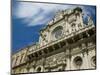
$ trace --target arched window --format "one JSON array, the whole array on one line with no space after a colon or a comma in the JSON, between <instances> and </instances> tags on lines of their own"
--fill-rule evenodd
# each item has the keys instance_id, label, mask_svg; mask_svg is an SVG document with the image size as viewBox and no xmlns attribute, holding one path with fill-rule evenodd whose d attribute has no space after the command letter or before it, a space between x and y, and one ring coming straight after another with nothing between
<instances>
[{"instance_id":1,"label":"arched window","mask_svg":"<svg viewBox=\"0 0 100 75\"><path fill-rule=\"evenodd\" d=\"M58 71L64 71L64 68L59 68Z\"/></svg>"},{"instance_id":2,"label":"arched window","mask_svg":"<svg viewBox=\"0 0 100 75\"><path fill-rule=\"evenodd\" d=\"M43 70L43 66L39 66L37 67L36 67L35 71L38 72L42 72Z\"/></svg>"},{"instance_id":3,"label":"arched window","mask_svg":"<svg viewBox=\"0 0 100 75\"><path fill-rule=\"evenodd\" d=\"M38 67L37 70L37 72L41 72L41 67Z\"/></svg>"}]
</instances>

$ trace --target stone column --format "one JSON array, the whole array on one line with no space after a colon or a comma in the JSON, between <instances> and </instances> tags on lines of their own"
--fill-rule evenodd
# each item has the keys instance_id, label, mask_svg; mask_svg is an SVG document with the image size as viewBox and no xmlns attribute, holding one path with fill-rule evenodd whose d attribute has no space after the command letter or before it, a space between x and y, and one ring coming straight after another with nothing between
<instances>
[{"instance_id":1,"label":"stone column","mask_svg":"<svg viewBox=\"0 0 100 75\"><path fill-rule=\"evenodd\" d=\"M88 60L88 56L86 52L85 51L83 61L84 69L88 69L89 67L88 63L89 65L88 61L89 62Z\"/></svg>"},{"instance_id":2,"label":"stone column","mask_svg":"<svg viewBox=\"0 0 100 75\"><path fill-rule=\"evenodd\" d=\"M65 70L70 70L71 69L70 60L71 62L70 50L71 49L66 49L66 65Z\"/></svg>"}]
</instances>

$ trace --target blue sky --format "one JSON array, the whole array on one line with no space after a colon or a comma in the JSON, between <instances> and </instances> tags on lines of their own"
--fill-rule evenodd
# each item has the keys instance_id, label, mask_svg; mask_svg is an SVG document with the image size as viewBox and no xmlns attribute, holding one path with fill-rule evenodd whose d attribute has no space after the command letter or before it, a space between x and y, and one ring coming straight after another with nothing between
<instances>
[{"instance_id":1,"label":"blue sky","mask_svg":"<svg viewBox=\"0 0 100 75\"><path fill-rule=\"evenodd\" d=\"M22 48L30 44L38 42L39 37L39 33L40 29L46 26L49 21L53 18L57 11L62 10L78 7L81 7L83 10L84 16L84 20L85 24L87 20L87 15L93 16L92 17L95 25L96 23L96 15L95 17L96 11L96 7L94 6L89 6L79 5L75 5L61 4L63 5L59 4L61 5L57 4L50 4L40 3L24 2L18 2L14 1L12 5L12 52L15 52L20 50L20 48Z\"/></svg>"}]
</instances>

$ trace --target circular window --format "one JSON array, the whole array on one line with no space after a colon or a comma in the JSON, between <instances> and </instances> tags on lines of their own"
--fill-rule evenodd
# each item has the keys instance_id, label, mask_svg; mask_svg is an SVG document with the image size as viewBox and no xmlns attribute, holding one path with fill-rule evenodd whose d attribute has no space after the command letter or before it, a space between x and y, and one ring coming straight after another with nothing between
<instances>
[{"instance_id":1,"label":"circular window","mask_svg":"<svg viewBox=\"0 0 100 75\"><path fill-rule=\"evenodd\" d=\"M92 66L96 66L96 56L94 56L91 58L91 62Z\"/></svg>"},{"instance_id":2,"label":"circular window","mask_svg":"<svg viewBox=\"0 0 100 75\"><path fill-rule=\"evenodd\" d=\"M63 27L61 26L59 26L55 28L52 33L53 37L57 39L61 37L63 32Z\"/></svg>"},{"instance_id":3,"label":"circular window","mask_svg":"<svg viewBox=\"0 0 100 75\"><path fill-rule=\"evenodd\" d=\"M55 33L55 38L59 39L57 38L61 37L62 31L63 30L57 30Z\"/></svg>"},{"instance_id":4,"label":"circular window","mask_svg":"<svg viewBox=\"0 0 100 75\"><path fill-rule=\"evenodd\" d=\"M36 66L36 72L42 72L43 71L43 67L42 66L38 66L37 68Z\"/></svg>"},{"instance_id":5,"label":"circular window","mask_svg":"<svg viewBox=\"0 0 100 75\"><path fill-rule=\"evenodd\" d=\"M78 57L75 57L74 62L75 66L81 66L83 61L81 57L80 56L76 56Z\"/></svg>"}]
</instances>

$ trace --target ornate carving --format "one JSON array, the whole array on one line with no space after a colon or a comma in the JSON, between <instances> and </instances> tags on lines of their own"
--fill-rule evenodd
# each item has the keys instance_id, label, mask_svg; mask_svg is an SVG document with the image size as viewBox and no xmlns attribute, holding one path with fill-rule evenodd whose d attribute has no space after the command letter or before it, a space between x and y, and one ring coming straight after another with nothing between
<instances>
[{"instance_id":1,"label":"ornate carving","mask_svg":"<svg viewBox=\"0 0 100 75\"><path fill-rule=\"evenodd\" d=\"M52 67L60 64L64 64L65 62L65 56L64 52L60 53L59 53L46 58L46 63L45 61L46 66L48 66Z\"/></svg>"}]
</instances>

